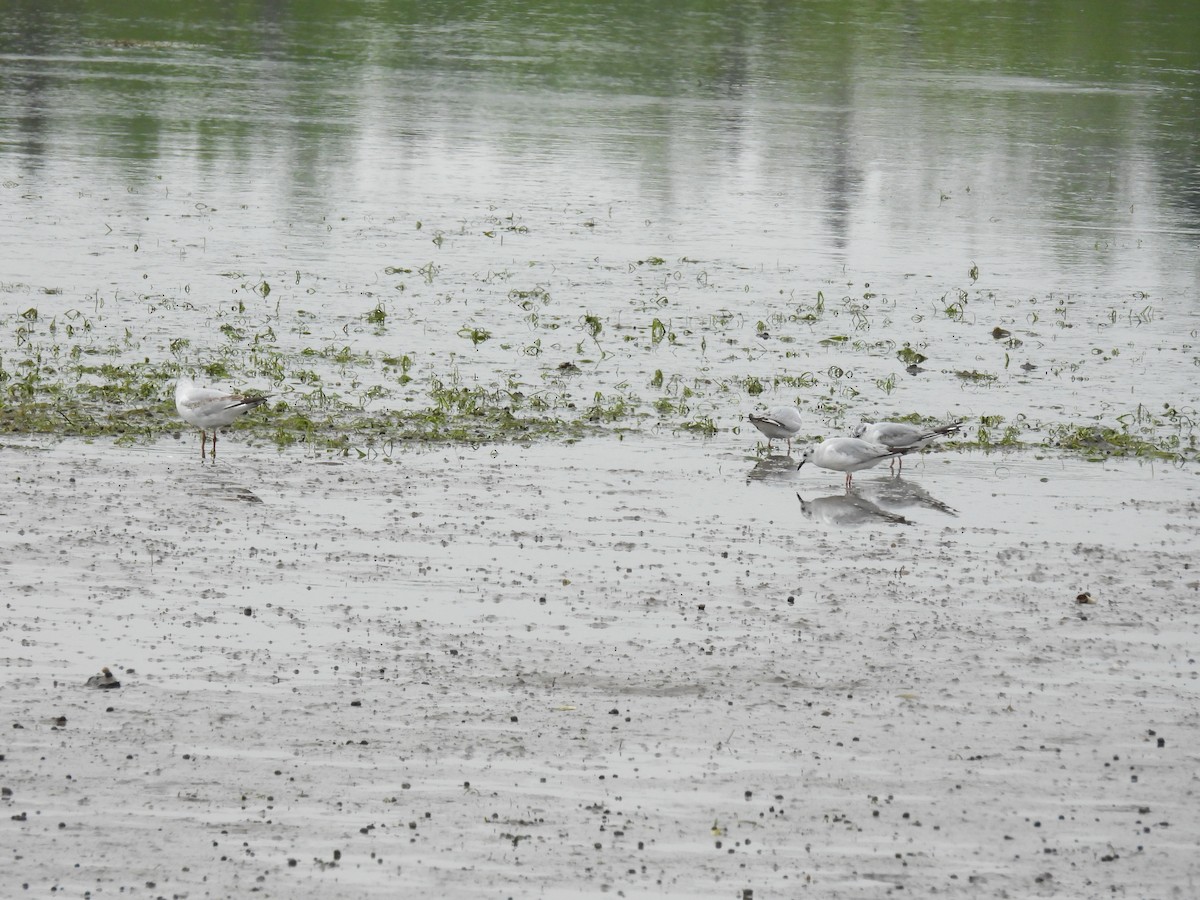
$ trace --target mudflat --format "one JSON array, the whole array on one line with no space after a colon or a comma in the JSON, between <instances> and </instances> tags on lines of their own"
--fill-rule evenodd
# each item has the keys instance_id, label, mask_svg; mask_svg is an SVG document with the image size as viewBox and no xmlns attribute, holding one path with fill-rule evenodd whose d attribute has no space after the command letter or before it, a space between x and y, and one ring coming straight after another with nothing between
<instances>
[{"instance_id":1,"label":"mudflat","mask_svg":"<svg viewBox=\"0 0 1200 900\"><path fill-rule=\"evenodd\" d=\"M1019 455L934 453L909 461L898 479L882 469L859 473L848 496L838 475L746 453L746 438L646 438L477 448L451 445L397 454L392 461L338 460L223 441L216 465L202 465L188 442L129 448L108 443L11 441L0 448L5 724L1 766L6 896L263 897L714 897L1172 897L1196 893L1199 638L1198 484L1194 467ZM106 665L122 685L108 691L84 685Z\"/></svg>"}]
</instances>

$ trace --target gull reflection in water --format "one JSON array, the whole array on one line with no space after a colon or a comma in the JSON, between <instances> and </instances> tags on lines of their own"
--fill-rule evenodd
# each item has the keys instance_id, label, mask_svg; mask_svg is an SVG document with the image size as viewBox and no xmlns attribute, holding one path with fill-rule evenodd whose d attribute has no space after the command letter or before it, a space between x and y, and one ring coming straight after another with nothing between
<instances>
[{"instance_id":1,"label":"gull reflection in water","mask_svg":"<svg viewBox=\"0 0 1200 900\"><path fill-rule=\"evenodd\" d=\"M935 510L950 516L958 516L957 511L943 502L935 498L921 485L897 475L863 482L855 482L855 487L860 488L863 495L883 508L891 510L907 509L915 507Z\"/></svg>"},{"instance_id":2,"label":"gull reflection in water","mask_svg":"<svg viewBox=\"0 0 1200 900\"><path fill-rule=\"evenodd\" d=\"M747 475L748 481L768 481L778 479L792 480L795 470L795 461L791 456L777 455L772 455L759 459Z\"/></svg>"},{"instance_id":3,"label":"gull reflection in water","mask_svg":"<svg viewBox=\"0 0 1200 900\"><path fill-rule=\"evenodd\" d=\"M843 494L833 495L806 500L797 492L803 515L809 520L833 527L854 527L875 522L882 521L898 524L915 524L903 516L883 509L853 491Z\"/></svg>"}]
</instances>

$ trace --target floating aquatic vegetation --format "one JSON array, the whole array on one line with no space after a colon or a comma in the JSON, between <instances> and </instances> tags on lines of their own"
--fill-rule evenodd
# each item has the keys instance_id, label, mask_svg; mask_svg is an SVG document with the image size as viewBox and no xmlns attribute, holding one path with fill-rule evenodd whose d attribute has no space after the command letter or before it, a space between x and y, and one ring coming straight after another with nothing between
<instances>
[{"instance_id":1,"label":"floating aquatic vegetation","mask_svg":"<svg viewBox=\"0 0 1200 900\"><path fill-rule=\"evenodd\" d=\"M988 373L980 372L977 370L955 370L954 375L963 381L972 383L983 384L989 384L995 382L999 376Z\"/></svg>"},{"instance_id":2,"label":"floating aquatic vegetation","mask_svg":"<svg viewBox=\"0 0 1200 900\"><path fill-rule=\"evenodd\" d=\"M948 413L979 421L957 444L987 449L1056 448L1097 458L1107 454L1196 459L1195 400L1186 396L1160 409L1113 410L1108 389L1100 407L1065 408L1056 384L1108 385L1142 363L1144 350L1119 332L1160 326L1145 297L1087 313L1066 294L1009 300L955 290L934 302L943 315L929 316L928 298L904 306L870 284L830 302L822 290L806 303L792 299L800 290L782 286L769 298L749 300L744 270L684 259L673 265L654 255L626 265L596 266L609 279L629 278L625 302L578 300L578 269L563 279L549 266L530 261L528 282L511 288L518 265L462 273L447 245L438 265L380 267L389 276L421 274L427 284L383 298L369 284L356 294L369 302L344 310L305 299L323 290L318 278L300 273L254 278L230 271L232 299L200 302L190 288L127 299L91 293L82 298L26 285L0 286L18 295L0 318L0 432L152 441L180 430L168 394L180 372L198 372L205 380L274 394L266 416L237 423L243 439L386 457L407 441L575 440L585 435L669 428L704 436L737 429L752 401L796 403L814 418L813 430L835 433L860 418L875 418L879 401L929 406L951 386L976 386L974 391L956 391ZM987 391L1013 363L1012 393L1043 391L1042 423L1020 418L1007 391ZM1049 322L1088 325L1068 347L1066 334L1049 340L1037 331L1037 311ZM967 417L971 403L982 395L1001 410ZM958 367L920 368L929 358L962 361ZM516 224L500 219L490 224L498 239ZM1192 364L1195 342L1180 336L1180 350ZM1157 387L1134 373L1130 381L1138 390ZM968 309L983 327L960 328Z\"/></svg>"}]
</instances>

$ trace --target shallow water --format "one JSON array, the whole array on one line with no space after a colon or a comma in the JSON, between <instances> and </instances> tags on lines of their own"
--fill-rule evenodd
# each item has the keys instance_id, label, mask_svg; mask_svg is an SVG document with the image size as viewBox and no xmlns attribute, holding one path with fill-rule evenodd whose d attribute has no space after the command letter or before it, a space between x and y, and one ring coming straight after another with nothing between
<instances>
[{"instance_id":1,"label":"shallow water","mask_svg":"<svg viewBox=\"0 0 1200 900\"><path fill-rule=\"evenodd\" d=\"M1195 880L1192 716L1198 368L1197 17L1189 3L1111 4L1081 15L1069 4L908 5L881 11L831 3L675 8L514 4L241 6L221 13L154 2L92 10L41 2L13 4L0 26L0 422L5 423L0 543L11 741L5 750L18 882L61 889L264 896L390 896L396 877L436 896L786 895L871 896L900 884L916 895L1162 894ZM158 365L149 395L109 402L118 417L146 407L165 420L173 367L216 363L296 409L427 409L451 388L512 414L595 419L608 433L591 441L486 447L353 438L364 457L263 446L263 431L223 438L217 466L200 465L191 432L128 445L12 435L5 405L59 401L57 392ZM766 454L744 414L781 401L800 404L809 436L840 432L858 418L918 412L1038 443L1061 425L1124 429L1185 459L1177 464L1106 458L1109 438L1098 436L1090 454L936 452L908 462L902 479L862 472L848 498L839 476ZM116 697L78 687L103 664L125 683ZM904 347L928 358L910 375Z\"/></svg>"},{"instance_id":2,"label":"shallow water","mask_svg":"<svg viewBox=\"0 0 1200 900\"><path fill-rule=\"evenodd\" d=\"M235 23L154 5L100 17L52 3L18 8L2 28L1 163L7 360L21 357L16 311L88 318L95 348L119 361L235 359L264 342L290 356L283 382L295 385L306 368L330 380L345 372L294 354L336 346L376 355L339 385L358 397L377 387L387 407L421 403L435 381L540 393L558 411L618 400L669 425L707 419L731 429L759 402L798 402L813 415L812 434L831 433L855 417L908 413L999 418L1040 438L1047 423L1148 427L1150 440L1193 442L1200 319L1196 164L1200 138L1190 103L1200 78L1194 10L1178 2L1090 11L1085 24L1067 4L1031 13L1020 3L945 10L923 6L872 14L819 3L780 10L754 3L658 16L634 4L602 17L592 9L453 4L435 15L419 7L256 9ZM377 358L407 353L420 392L398 390ZM914 378L896 353L907 345L929 358ZM555 376L562 362L581 364L585 376L567 384ZM381 303L387 327L369 327L364 318ZM238 380L265 376L249 365Z\"/></svg>"},{"instance_id":3,"label":"shallow water","mask_svg":"<svg viewBox=\"0 0 1200 900\"><path fill-rule=\"evenodd\" d=\"M468 897L782 893L810 884L832 897L877 896L881 884L955 897L1010 897L1051 880L1059 894L1164 893L1199 876L1190 841L1199 823L1188 792L1198 722L1189 712L1196 677L1196 479L1187 471L1143 465L941 453L913 464L900 483L943 504L897 506L914 525L869 520L848 528L804 516L798 499L838 497L841 475L764 466L729 443L654 439L410 452L397 462L318 463L301 453L229 443L225 460L203 467L187 443L3 446L8 501L0 513L7 719L3 808L14 821L12 879L75 893L141 889L234 896L253 883L265 897L390 896L397 876L441 896ZM882 506L897 482L883 473L859 473L859 493ZM102 664L113 667L123 687L103 694L81 686Z\"/></svg>"}]
</instances>

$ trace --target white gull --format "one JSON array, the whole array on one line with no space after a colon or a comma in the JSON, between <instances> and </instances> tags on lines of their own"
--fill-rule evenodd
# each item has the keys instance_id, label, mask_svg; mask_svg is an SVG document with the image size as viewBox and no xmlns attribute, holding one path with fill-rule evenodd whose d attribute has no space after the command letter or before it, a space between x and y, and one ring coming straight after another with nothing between
<instances>
[{"instance_id":1,"label":"white gull","mask_svg":"<svg viewBox=\"0 0 1200 900\"><path fill-rule=\"evenodd\" d=\"M789 455L791 451L791 439L800 433L802 426L801 416L797 408L793 406L779 406L768 409L764 415L749 414L749 421L762 433L768 438L768 452L772 441L778 439L787 441Z\"/></svg>"},{"instance_id":2,"label":"white gull","mask_svg":"<svg viewBox=\"0 0 1200 900\"><path fill-rule=\"evenodd\" d=\"M857 438L841 437L827 439L816 445L807 449L796 469L798 470L810 461L822 468L846 473L846 490L851 486L853 472L873 467L886 460L892 459L908 452L909 448L891 448Z\"/></svg>"},{"instance_id":3,"label":"white gull","mask_svg":"<svg viewBox=\"0 0 1200 900\"><path fill-rule=\"evenodd\" d=\"M212 457L215 461L218 428L227 426L251 410L266 402L268 397L260 395L245 395L199 385L189 379L181 378L175 388L175 401L177 412L187 422L201 430L201 455L203 460L206 452L207 431L212 431Z\"/></svg>"}]
</instances>

